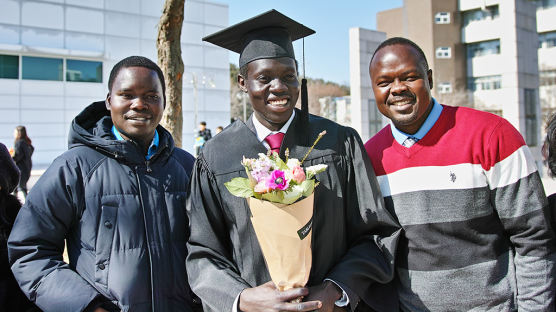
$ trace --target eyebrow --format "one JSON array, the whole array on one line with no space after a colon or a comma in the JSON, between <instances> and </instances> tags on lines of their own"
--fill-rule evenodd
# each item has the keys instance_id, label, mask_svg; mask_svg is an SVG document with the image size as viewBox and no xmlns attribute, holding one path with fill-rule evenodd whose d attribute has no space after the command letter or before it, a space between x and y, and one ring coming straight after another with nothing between
<instances>
[{"instance_id":1,"label":"eyebrow","mask_svg":"<svg viewBox=\"0 0 556 312\"><path fill-rule=\"evenodd\" d=\"M419 73L419 72L418 68L411 68L401 73L401 75L407 75L411 73ZM390 75L382 73L376 78L389 77ZM420 73L419 75L421 76Z\"/></svg>"},{"instance_id":2,"label":"eyebrow","mask_svg":"<svg viewBox=\"0 0 556 312\"><path fill-rule=\"evenodd\" d=\"M117 90L117 92L130 92L133 90L130 88L125 88ZM151 90L147 90L146 93L150 93L151 92L155 93L159 93L159 91L155 89L149 89Z\"/></svg>"}]
</instances>

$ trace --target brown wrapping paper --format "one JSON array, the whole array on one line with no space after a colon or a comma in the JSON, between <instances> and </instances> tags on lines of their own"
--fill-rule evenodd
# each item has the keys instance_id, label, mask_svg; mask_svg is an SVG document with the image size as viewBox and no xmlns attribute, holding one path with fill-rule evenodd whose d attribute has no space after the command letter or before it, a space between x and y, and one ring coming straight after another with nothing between
<instances>
[{"instance_id":1,"label":"brown wrapping paper","mask_svg":"<svg viewBox=\"0 0 556 312\"><path fill-rule=\"evenodd\" d=\"M304 287L308 280L311 268L312 258L311 248L312 222L314 195L313 193L309 197L290 205L275 203L248 197L248 202L252 215L251 220L271 277L274 283L281 291L297 287Z\"/></svg>"}]
</instances>

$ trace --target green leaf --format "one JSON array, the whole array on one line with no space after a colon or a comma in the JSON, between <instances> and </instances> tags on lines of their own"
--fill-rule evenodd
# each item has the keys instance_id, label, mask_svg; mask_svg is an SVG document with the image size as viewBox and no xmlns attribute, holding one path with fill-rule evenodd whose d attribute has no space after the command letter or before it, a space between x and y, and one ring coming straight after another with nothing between
<instances>
[{"instance_id":1,"label":"green leaf","mask_svg":"<svg viewBox=\"0 0 556 312\"><path fill-rule=\"evenodd\" d=\"M235 196L240 197L248 198L253 196L254 194L253 190L251 186L251 183L249 179L240 177L237 177L228 182L224 183L225 186L231 194Z\"/></svg>"},{"instance_id":2,"label":"green leaf","mask_svg":"<svg viewBox=\"0 0 556 312\"><path fill-rule=\"evenodd\" d=\"M311 195L312 194L314 190L315 184L314 180L305 180L305 181L301 183L301 185L303 188L303 196L307 197Z\"/></svg>"},{"instance_id":3,"label":"green leaf","mask_svg":"<svg viewBox=\"0 0 556 312\"><path fill-rule=\"evenodd\" d=\"M283 197L283 192L273 192L275 191L267 193L262 194L262 199L265 200L277 203L282 203L284 196Z\"/></svg>"},{"instance_id":4,"label":"green leaf","mask_svg":"<svg viewBox=\"0 0 556 312\"><path fill-rule=\"evenodd\" d=\"M278 166L278 169L283 171L288 169L287 165L280 157L276 157L275 161L277 166Z\"/></svg>"},{"instance_id":5,"label":"green leaf","mask_svg":"<svg viewBox=\"0 0 556 312\"><path fill-rule=\"evenodd\" d=\"M282 202L282 203L287 204L291 204L295 202L301 197L303 192L303 188L299 185L292 187L292 189L284 194L284 198Z\"/></svg>"}]
</instances>

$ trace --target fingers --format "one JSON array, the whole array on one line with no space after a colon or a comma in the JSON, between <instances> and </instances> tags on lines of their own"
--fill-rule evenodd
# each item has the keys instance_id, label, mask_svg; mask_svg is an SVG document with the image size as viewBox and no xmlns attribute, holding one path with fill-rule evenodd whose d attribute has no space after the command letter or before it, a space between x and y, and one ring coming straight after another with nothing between
<instances>
[{"instance_id":1,"label":"fingers","mask_svg":"<svg viewBox=\"0 0 556 312\"><path fill-rule=\"evenodd\" d=\"M280 295L280 301L286 301L288 302L303 296L305 296L309 294L309 290L307 288L303 287L301 288L295 288L280 292L279 297Z\"/></svg>"},{"instance_id":2,"label":"fingers","mask_svg":"<svg viewBox=\"0 0 556 312\"><path fill-rule=\"evenodd\" d=\"M321 309L322 305L321 301L307 301L309 302L291 303L286 303L282 304L280 311L311 311Z\"/></svg>"}]
</instances>

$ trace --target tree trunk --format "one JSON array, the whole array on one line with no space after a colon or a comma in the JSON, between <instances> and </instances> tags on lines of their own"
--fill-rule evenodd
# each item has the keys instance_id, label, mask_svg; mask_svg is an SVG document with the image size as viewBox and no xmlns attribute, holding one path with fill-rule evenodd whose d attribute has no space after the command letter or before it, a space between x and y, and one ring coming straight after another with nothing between
<instances>
[{"instance_id":1,"label":"tree trunk","mask_svg":"<svg viewBox=\"0 0 556 312\"><path fill-rule=\"evenodd\" d=\"M181 33L184 16L184 4L185 0L165 0L162 15L159 22L157 43L158 63L164 73L166 84L166 107L162 118L161 125L171 133L177 147L182 147L182 129L183 125L182 106L182 88L184 67L181 55Z\"/></svg>"}]
</instances>

